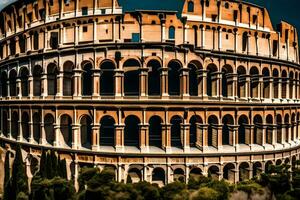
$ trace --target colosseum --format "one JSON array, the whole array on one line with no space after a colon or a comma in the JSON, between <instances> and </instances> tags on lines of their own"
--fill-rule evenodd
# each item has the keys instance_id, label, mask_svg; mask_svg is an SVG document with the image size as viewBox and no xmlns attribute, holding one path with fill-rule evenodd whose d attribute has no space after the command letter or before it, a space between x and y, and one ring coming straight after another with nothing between
<instances>
[{"instance_id":1,"label":"colosseum","mask_svg":"<svg viewBox=\"0 0 300 200\"><path fill-rule=\"evenodd\" d=\"M124 11L117 0L20 0L5 7L0 14L0 129L0 141L2 149L13 153L17 144L21 144L29 178L36 172L42 149L55 149L67 162L68 177L75 180L81 168L85 166L114 169L117 180L126 182L129 176L134 183L141 180L163 185L183 177L186 182L193 175L210 175L216 178L236 182L256 176L267 170L269 165L285 163L294 165L300 154L300 69L297 31L295 27L284 21L274 28L266 8L237 0L185 0L180 11L164 10L144 10Z\"/></svg>"}]
</instances>

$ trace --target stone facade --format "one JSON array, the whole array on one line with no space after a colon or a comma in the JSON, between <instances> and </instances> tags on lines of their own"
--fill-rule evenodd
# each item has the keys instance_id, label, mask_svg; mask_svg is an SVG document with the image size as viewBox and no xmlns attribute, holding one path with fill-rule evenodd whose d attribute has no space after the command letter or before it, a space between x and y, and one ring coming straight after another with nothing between
<instances>
[{"instance_id":1,"label":"stone facade","mask_svg":"<svg viewBox=\"0 0 300 200\"><path fill-rule=\"evenodd\" d=\"M25 4L21 1L11 4L0 13L0 114L0 141L11 152L17 143L22 144L29 176L35 173L41 152L41 148L57 150L62 157L68 160L68 178L76 178L80 168L84 166L109 167L115 169L117 181L125 181L129 175L133 181L144 180L162 185L173 181L182 175L187 182L191 175L208 175L234 182L253 177L266 170L270 164L288 163L292 165L299 159L300 125L300 72L297 30L291 25L283 21L276 31L272 26L267 10L258 6L233 0L186 0L181 13L170 11L137 11L124 13L116 0L36 0Z\"/></svg>"}]
</instances>

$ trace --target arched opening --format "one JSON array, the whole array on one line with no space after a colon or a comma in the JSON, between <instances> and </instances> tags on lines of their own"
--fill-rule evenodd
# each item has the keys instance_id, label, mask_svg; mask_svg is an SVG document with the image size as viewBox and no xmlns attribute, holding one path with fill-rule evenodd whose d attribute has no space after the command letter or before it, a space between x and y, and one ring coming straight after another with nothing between
<instances>
[{"instance_id":1,"label":"arched opening","mask_svg":"<svg viewBox=\"0 0 300 200\"><path fill-rule=\"evenodd\" d=\"M200 178L200 177L204 175L202 175L202 170L200 168L196 167L192 168L190 171L189 178L192 179L196 179L196 180Z\"/></svg>"},{"instance_id":2,"label":"arched opening","mask_svg":"<svg viewBox=\"0 0 300 200\"><path fill-rule=\"evenodd\" d=\"M184 169L178 168L174 170L173 173L173 180L176 181L184 182L185 180L185 174L183 170Z\"/></svg>"},{"instance_id":3,"label":"arched opening","mask_svg":"<svg viewBox=\"0 0 300 200\"><path fill-rule=\"evenodd\" d=\"M242 51L244 52L248 50L248 32L244 32L242 36Z\"/></svg>"},{"instance_id":4,"label":"arched opening","mask_svg":"<svg viewBox=\"0 0 300 200\"><path fill-rule=\"evenodd\" d=\"M34 39L33 43L33 46L34 50L38 50L39 48L39 34L36 30L33 35L33 41Z\"/></svg>"},{"instance_id":5,"label":"arched opening","mask_svg":"<svg viewBox=\"0 0 300 200\"><path fill-rule=\"evenodd\" d=\"M36 96L41 96L42 92L42 84L41 79L42 73L43 71L41 66L37 65L35 67L34 65L33 74L33 95Z\"/></svg>"},{"instance_id":6,"label":"arched opening","mask_svg":"<svg viewBox=\"0 0 300 200\"><path fill-rule=\"evenodd\" d=\"M115 73L115 65L112 61L108 60L107 60L103 62L102 62L100 67L101 71L100 82L100 95L107 96L114 96L115 94L115 77L114 79Z\"/></svg>"},{"instance_id":7,"label":"arched opening","mask_svg":"<svg viewBox=\"0 0 300 200\"><path fill-rule=\"evenodd\" d=\"M239 125L238 130L238 143L241 144L249 144L250 140L250 138L248 134L248 132L246 128L249 123L248 124L248 120L247 116L243 115L239 117L238 124Z\"/></svg>"},{"instance_id":8,"label":"arched opening","mask_svg":"<svg viewBox=\"0 0 300 200\"><path fill-rule=\"evenodd\" d=\"M47 87L48 91L48 95L56 95L57 91L57 77L59 73L57 66L54 64L52 63L48 65L47 70L47 79L48 89Z\"/></svg>"},{"instance_id":9,"label":"arched opening","mask_svg":"<svg viewBox=\"0 0 300 200\"><path fill-rule=\"evenodd\" d=\"M222 96L225 97L229 97L233 95L232 90L233 92L233 81L232 76L233 70L231 66L229 65L225 65L224 67L223 65L222 72Z\"/></svg>"},{"instance_id":10,"label":"arched opening","mask_svg":"<svg viewBox=\"0 0 300 200\"><path fill-rule=\"evenodd\" d=\"M219 168L216 166L211 166L210 168L209 166L208 172L208 176L212 177L213 179L218 180L219 178Z\"/></svg>"},{"instance_id":11,"label":"arched opening","mask_svg":"<svg viewBox=\"0 0 300 200\"><path fill-rule=\"evenodd\" d=\"M133 115L129 115L131 116L126 117L125 121L124 138L124 145L127 146L132 146L139 147L139 126L140 122L139 118Z\"/></svg>"},{"instance_id":12,"label":"arched opening","mask_svg":"<svg viewBox=\"0 0 300 200\"><path fill-rule=\"evenodd\" d=\"M198 139L196 138L200 138L200 132L199 125L204 123L203 122L203 121L200 116L196 115L193 115L190 119L189 124L190 122L190 146L192 147L196 147L197 143L198 143Z\"/></svg>"},{"instance_id":13,"label":"arched opening","mask_svg":"<svg viewBox=\"0 0 300 200\"><path fill-rule=\"evenodd\" d=\"M254 98L258 98L259 92L258 88L259 82L259 72L257 68L256 67L252 67L250 70L251 81L250 85L251 91L251 97Z\"/></svg>"},{"instance_id":14,"label":"arched opening","mask_svg":"<svg viewBox=\"0 0 300 200\"><path fill-rule=\"evenodd\" d=\"M237 70L238 78L238 87L237 94L239 98L243 98L246 97L246 71L244 67L243 66L239 66Z\"/></svg>"},{"instance_id":15,"label":"arched opening","mask_svg":"<svg viewBox=\"0 0 300 200\"><path fill-rule=\"evenodd\" d=\"M84 64L82 68L83 69L82 78L82 95L85 96L91 96L93 92L93 71L92 73L93 65L89 62L88 62Z\"/></svg>"},{"instance_id":16,"label":"arched opening","mask_svg":"<svg viewBox=\"0 0 300 200\"><path fill-rule=\"evenodd\" d=\"M294 95L294 80L295 82L294 78L294 74L295 73L291 72L289 74L289 99L293 99Z\"/></svg>"},{"instance_id":17,"label":"arched opening","mask_svg":"<svg viewBox=\"0 0 300 200\"><path fill-rule=\"evenodd\" d=\"M91 148L92 142L92 120L89 116L85 115L81 118L80 122L80 126L81 142L81 146L85 148Z\"/></svg>"},{"instance_id":18,"label":"arched opening","mask_svg":"<svg viewBox=\"0 0 300 200\"><path fill-rule=\"evenodd\" d=\"M165 184L165 170L159 167L160 168L155 168L152 173L152 183L157 184L159 185L157 186L164 186Z\"/></svg>"},{"instance_id":19,"label":"arched opening","mask_svg":"<svg viewBox=\"0 0 300 200\"><path fill-rule=\"evenodd\" d=\"M140 64L137 60L133 59L130 59L126 61L123 66L125 72L124 77L124 92L125 96L139 96L140 88L140 81L139 77L140 73Z\"/></svg>"},{"instance_id":20,"label":"arched opening","mask_svg":"<svg viewBox=\"0 0 300 200\"><path fill-rule=\"evenodd\" d=\"M193 1L189 1L188 4L188 12L194 12L194 2Z\"/></svg>"},{"instance_id":21,"label":"arched opening","mask_svg":"<svg viewBox=\"0 0 300 200\"><path fill-rule=\"evenodd\" d=\"M114 146L115 142L115 121L113 117L109 116L104 116L100 121L100 146Z\"/></svg>"},{"instance_id":22,"label":"arched opening","mask_svg":"<svg viewBox=\"0 0 300 200\"><path fill-rule=\"evenodd\" d=\"M161 65L159 61L155 60L152 60L148 62L147 66L149 70L148 73L148 95L152 96L156 96L161 95L161 79L160 75Z\"/></svg>"},{"instance_id":23,"label":"arched opening","mask_svg":"<svg viewBox=\"0 0 300 200\"><path fill-rule=\"evenodd\" d=\"M73 74L74 64L70 61L68 61L64 63L63 68L63 96L72 96L74 93Z\"/></svg>"},{"instance_id":24,"label":"arched opening","mask_svg":"<svg viewBox=\"0 0 300 200\"><path fill-rule=\"evenodd\" d=\"M127 180L126 182L129 183L137 183L141 181L142 179L142 174L140 170L136 168L133 168L128 171Z\"/></svg>"},{"instance_id":25,"label":"arched opening","mask_svg":"<svg viewBox=\"0 0 300 200\"><path fill-rule=\"evenodd\" d=\"M13 139L17 139L17 137L19 133L19 125L18 127L19 116L17 112L15 110L12 114L11 123L11 135Z\"/></svg>"},{"instance_id":26,"label":"arched opening","mask_svg":"<svg viewBox=\"0 0 300 200\"><path fill-rule=\"evenodd\" d=\"M287 73L284 69L282 72L281 78L282 84L282 98L285 99L287 98L287 81L288 83Z\"/></svg>"},{"instance_id":27,"label":"arched opening","mask_svg":"<svg viewBox=\"0 0 300 200\"><path fill-rule=\"evenodd\" d=\"M171 124L171 146L173 147L177 147L182 148L183 146L181 132L181 125L183 122L182 118L179 116L177 115L172 117L170 122Z\"/></svg>"},{"instance_id":28,"label":"arched opening","mask_svg":"<svg viewBox=\"0 0 300 200\"><path fill-rule=\"evenodd\" d=\"M23 112L22 117L22 127L21 125L22 130L23 138L25 141L29 141L30 134L29 133L29 116L27 112Z\"/></svg>"},{"instance_id":29,"label":"arched opening","mask_svg":"<svg viewBox=\"0 0 300 200\"><path fill-rule=\"evenodd\" d=\"M162 119L158 116L152 116L149 120L149 145L161 148L162 146Z\"/></svg>"},{"instance_id":30,"label":"arched opening","mask_svg":"<svg viewBox=\"0 0 300 200\"><path fill-rule=\"evenodd\" d=\"M254 144L257 144L262 145L263 129L263 124L262 117L260 115L256 115L254 118L254 122L253 120L254 126L254 131L253 138L254 136L253 140Z\"/></svg>"},{"instance_id":31,"label":"arched opening","mask_svg":"<svg viewBox=\"0 0 300 200\"><path fill-rule=\"evenodd\" d=\"M198 70L202 68L201 63L200 63L196 61L192 61L188 66L189 70L189 92L190 96L198 96L199 86L198 74Z\"/></svg>"},{"instance_id":32,"label":"arched opening","mask_svg":"<svg viewBox=\"0 0 300 200\"><path fill-rule=\"evenodd\" d=\"M262 72L263 74L263 98L270 98L270 73L268 68L264 68Z\"/></svg>"},{"instance_id":33,"label":"arched opening","mask_svg":"<svg viewBox=\"0 0 300 200\"><path fill-rule=\"evenodd\" d=\"M44 119L44 126L46 138L47 143L51 145L53 145L55 140L55 136L54 123L54 118L51 114L47 114Z\"/></svg>"},{"instance_id":34,"label":"arched opening","mask_svg":"<svg viewBox=\"0 0 300 200\"><path fill-rule=\"evenodd\" d=\"M291 134L291 141L294 141L296 133L296 129L295 131L296 125L296 117L295 113L293 113L291 119L290 127L291 131L290 130Z\"/></svg>"},{"instance_id":35,"label":"arched opening","mask_svg":"<svg viewBox=\"0 0 300 200\"><path fill-rule=\"evenodd\" d=\"M17 96L17 89L16 84L17 72L15 70L11 70L9 74L9 82L10 92L10 96L13 97Z\"/></svg>"},{"instance_id":36,"label":"arched opening","mask_svg":"<svg viewBox=\"0 0 300 200\"><path fill-rule=\"evenodd\" d=\"M285 134L285 142L287 142L288 143L290 139L289 129L290 125L290 118L288 114L286 114L284 118L284 122L285 130L284 128Z\"/></svg>"},{"instance_id":37,"label":"arched opening","mask_svg":"<svg viewBox=\"0 0 300 200\"><path fill-rule=\"evenodd\" d=\"M262 164L259 162L255 162L253 165L253 177L258 177L262 172Z\"/></svg>"},{"instance_id":38,"label":"arched opening","mask_svg":"<svg viewBox=\"0 0 300 200\"><path fill-rule=\"evenodd\" d=\"M277 69L274 69L273 72L273 94L274 92L273 97L275 98L279 98L279 89L278 91L279 87L279 73Z\"/></svg>"},{"instance_id":39,"label":"arched opening","mask_svg":"<svg viewBox=\"0 0 300 200\"><path fill-rule=\"evenodd\" d=\"M223 124L222 131L222 141L223 145L233 145L233 137L232 128L231 128L234 124L234 120L232 116L230 115L225 115L222 120Z\"/></svg>"},{"instance_id":40,"label":"arched opening","mask_svg":"<svg viewBox=\"0 0 300 200\"><path fill-rule=\"evenodd\" d=\"M279 113L276 117L277 131L277 138L276 136L277 143L281 143L283 142L282 137L282 117Z\"/></svg>"},{"instance_id":41,"label":"arched opening","mask_svg":"<svg viewBox=\"0 0 300 200\"><path fill-rule=\"evenodd\" d=\"M169 71L168 72L168 91L169 95L174 96L179 96L180 94L180 75L181 65L178 61L174 61L174 60L169 62L168 67Z\"/></svg>"},{"instance_id":42,"label":"arched opening","mask_svg":"<svg viewBox=\"0 0 300 200\"><path fill-rule=\"evenodd\" d=\"M214 64L209 64L207 68L207 95L210 96L217 96L217 72L218 70L216 65Z\"/></svg>"},{"instance_id":43,"label":"arched opening","mask_svg":"<svg viewBox=\"0 0 300 200\"><path fill-rule=\"evenodd\" d=\"M2 132L6 138L7 136L8 138L8 115L6 111L3 111L3 120L2 118L3 122Z\"/></svg>"},{"instance_id":44,"label":"arched opening","mask_svg":"<svg viewBox=\"0 0 300 200\"><path fill-rule=\"evenodd\" d=\"M218 120L218 118L216 116L212 115L213 116L209 116L208 121L208 146L212 146L216 148L218 147L218 127L217 127L219 123Z\"/></svg>"},{"instance_id":45,"label":"arched opening","mask_svg":"<svg viewBox=\"0 0 300 200\"><path fill-rule=\"evenodd\" d=\"M20 74L21 84L21 93L23 97L27 97L29 94L29 86L28 82L29 72L27 68L26 67L22 67L24 68L21 68Z\"/></svg>"},{"instance_id":46,"label":"arched opening","mask_svg":"<svg viewBox=\"0 0 300 200\"><path fill-rule=\"evenodd\" d=\"M174 26L170 26L169 28L169 32L168 37L169 35L169 40L175 40L175 27Z\"/></svg>"},{"instance_id":47,"label":"arched opening","mask_svg":"<svg viewBox=\"0 0 300 200\"><path fill-rule=\"evenodd\" d=\"M273 119L272 115L268 115L266 118L267 127L266 130L266 138L265 136L266 140L267 145L268 144L272 144L273 127Z\"/></svg>"},{"instance_id":48,"label":"arched opening","mask_svg":"<svg viewBox=\"0 0 300 200\"><path fill-rule=\"evenodd\" d=\"M229 163L225 165L223 169L223 178L227 180L231 183L234 183L235 181L235 168L234 164L230 163Z\"/></svg>"},{"instance_id":49,"label":"arched opening","mask_svg":"<svg viewBox=\"0 0 300 200\"><path fill-rule=\"evenodd\" d=\"M270 173L271 169L272 164L273 165L272 161L267 161L265 164L265 173L268 173L266 174Z\"/></svg>"},{"instance_id":50,"label":"arched opening","mask_svg":"<svg viewBox=\"0 0 300 200\"><path fill-rule=\"evenodd\" d=\"M244 162L240 164L239 167L239 181L244 181L249 179L250 177L249 164L245 162Z\"/></svg>"},{"instance_id":51,"label":"arched opening","mask_svg":"<svg viewBox=\"0 0 300 200\"><path fill-rule=\"evenodd\" d=\"M8 89L7 82L7 76L6 72L2 72L1 75L0 79L1 85L1 93L2 97L7 97L7 87Z\"/></svg>"},{"instance_id":52,"label":"arched opening","mask_svg":"<svg viewBox=\"0 0 300 200\"><path fill-rule=\"evenodd\" d=\"M41 120L40 113L36 112L35 114L34 112L33 119L33 138L36 143L39 143L40 142L41 134Z\"/></svg>"},{"instance_id":53,"label":"arched opening","mask_svg":"<svg viewBox=\"0 0 300 200\"><path fill-rule=\"evenodd\" d=\"M70 116L65 114L61 116L60 127L61 132L62 136L62 140L60 140L64 142L64 145L66 145L70 147L72 146L72 120Z\"/></svg>"},{"instance_id":54,"label":"arched opening","mask_svg":"<svg viewBox=\"0 0 300 200\"><path fill-rule=\"evenodd\" d=\"M278 166L282 164L282 161L279 159L278 159L275 164Z\"/></svg>"}]
</instances>

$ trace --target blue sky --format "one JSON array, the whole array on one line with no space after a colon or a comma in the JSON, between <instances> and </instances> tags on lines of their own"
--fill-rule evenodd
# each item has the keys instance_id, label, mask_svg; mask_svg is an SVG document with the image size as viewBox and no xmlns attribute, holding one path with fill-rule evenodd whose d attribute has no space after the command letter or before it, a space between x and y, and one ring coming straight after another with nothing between
<instances>
[{"instance_id":1,"label":"blue sky","mask_svg":"<svg viewBox=\"0 0 300 200\"><path fill-rule=\"evenodd\" d=\"M274 26L280 22L280 20L284 20L296 26L298 30L298 33L300 33L300 16L299 12L300 4L300 0L244 0L246 1L260 5L267 8L270 14ZM123 6L124 10L132 10L133 8L140 9L156 9L173 10L177 10L181 7L183 0L119 0L120 4ZM0 0L0 10L5 6L11 2L13 2L16 0Z\"/></svg>"}]
</instances>

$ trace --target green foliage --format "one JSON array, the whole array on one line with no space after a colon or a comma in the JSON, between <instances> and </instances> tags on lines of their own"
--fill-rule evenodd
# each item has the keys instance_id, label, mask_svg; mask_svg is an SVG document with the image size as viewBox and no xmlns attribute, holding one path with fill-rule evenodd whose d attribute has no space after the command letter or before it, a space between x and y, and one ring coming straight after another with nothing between
<instances>
[{"instance_id":1,"label":"green foliage","mask_svg":"<svg viewBox=\"0 0 300 200\"><path fill-rule=\"evenodd\" d=\"M194 200L218 200L219 198L219 193L215 190L211 188L207 187L203 187L201 188L195 193L191 199Z\"/></svg>"},{"instance_id":2,"label":"green foliage","mask_svg":"<svg viewBox=\"0 0 300 200\"><path fill-rule=\"evenodd\" d=\"M43 148L41 157L40 162L40 169L39 174L40 172L41 177L46 178L47 176L47 169L46 165L47 157L46 152Z\"/></svg>"},{"instance_id":3,"label":"green foliage","mask_svg":"<svg viewBox=\"0 0 300 200\"><path fill-rule=\"evenodd\" d=\"M10 173L10 153L8 150L6 153L4 167L5 172L4 173L4 184L3 182L4 189L3 200L9 200L11 197L12 196L11 191Z\"/></svg>"},{"instance_id":4,"label":"green foliage","mask_svg":"<svg viewBox=\"0 0 300 200\"><path fill-rule=\"evenodd\" d=\"M166 200L181 199L181 200L188 199L189 194L188 191L186 184L177 181L172 183L166 185L166 186L161 189L161 197Z\"/></svg>"},{"instance_id":5,"label":"green foliage","mask_svg":"<svg viewBox=\"0 0 300 200\"><path fill-rule=\"evenodd\" d=\"M140 183L136 183L133 185L136 190L138 191L140 196L142 196L144 200L158 200L160 199L160 195L158 186L156 185L151 184L147 182L138 182Z\"/></svg>"}]
</instances>

